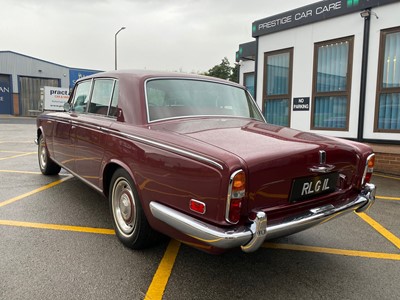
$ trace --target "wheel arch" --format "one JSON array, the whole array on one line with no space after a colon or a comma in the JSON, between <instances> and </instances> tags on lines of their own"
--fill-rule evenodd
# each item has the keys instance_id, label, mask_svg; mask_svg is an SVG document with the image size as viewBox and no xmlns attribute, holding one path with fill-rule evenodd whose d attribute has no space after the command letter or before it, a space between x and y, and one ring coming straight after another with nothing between
<instances>
[{"instance_id":1,"label":"wheel arch","mask_svg":"<svg viewBox=\"0 0 400 300\"><path fill-rule=\"evenodd\" d=\"M136 188L136 181L129 167L124 163L120 161L115 161L113 160L106 164L102 173L103 175L103 180L102 184L104 196L105 195L108 199L111 180L116 170L120 168L125 170L130 176L134 183Z\"/></svg>"}]
</instances>

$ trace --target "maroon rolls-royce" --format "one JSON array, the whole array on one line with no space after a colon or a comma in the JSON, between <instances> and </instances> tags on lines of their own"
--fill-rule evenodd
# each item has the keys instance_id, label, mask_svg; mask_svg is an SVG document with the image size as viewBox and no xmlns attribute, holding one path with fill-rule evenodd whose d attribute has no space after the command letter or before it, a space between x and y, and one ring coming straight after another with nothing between
<instances>
[{"instance_id":1,"label":"maroon rolls-royce","mask_svg":"<svg viewBox=\"0 0 400 300\"><path fill-rule=\"evenodd\" d=\"M134 249L144 248L157 240L159 232L209 252L218 253L230 248L240 247L245 252L256 251L265 240L294 233L352 211L361 212L369 208L375 200L375 187L370 181L374 164L374 155L368 146L358 143L268 124L250 95L242 86L226 81L193 75L133 71L103 72L79 80L73 90L64 112L46 112L37 118L37 137L39 166L44 175L57 174L62 167L108 198L116 235L125 245Z\"/></svg>"}]
</instances>

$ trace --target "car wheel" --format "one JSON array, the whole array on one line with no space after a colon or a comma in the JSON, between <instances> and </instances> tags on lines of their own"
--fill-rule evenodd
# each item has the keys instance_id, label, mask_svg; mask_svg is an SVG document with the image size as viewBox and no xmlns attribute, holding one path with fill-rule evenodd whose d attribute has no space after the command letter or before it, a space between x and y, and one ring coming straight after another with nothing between
<instances>
[{"instance_id":1,"label":"car wheel","mask_svg":"<svg viewBox=\"0 0 400 300\"><path fill-rule=\"evenodd\" d=\"M150 226L143 211L141 203L133 181L127 172L123 169L118 169L113 175L110 186L109 202L113 223L117 236L124 245L133 249L143 249L153 244L156 234Z\"/></svg>"},{"instance_id":2,"label":"car wheel","mask_svg":"<svg viewBox=\"0 0 400 300\"><path fill-rule=\"evenodd\" d=\"M59 173L61 169L62 168L58 165L49 157L47 147L43 135L40 135L38 142L38 157L39 165L41 172L45 175L55 175Z\"/></svg>"}]
</instances>

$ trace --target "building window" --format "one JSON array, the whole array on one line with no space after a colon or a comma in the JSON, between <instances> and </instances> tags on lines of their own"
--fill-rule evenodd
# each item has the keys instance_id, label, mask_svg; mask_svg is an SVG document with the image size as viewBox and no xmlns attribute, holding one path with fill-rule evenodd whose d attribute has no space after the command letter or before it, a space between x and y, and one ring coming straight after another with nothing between
<instances>
[{"instance_id":1,"label":"building window","mask_svg":"<svg viewBox=\"0 0 400 300\"><path fill-rule=\"evenodd\" d=\"M341 39L316 43L314 48L313 97L311 124L311 129L326 130L348 130L351 84L352 57L353 49L353 37L350 37Z\"/></svg>"},{"instance_id":2,"label":"building window","mask_svg":"<svg viewBox=\"0 0 400 300\"><path fill-rule=\"evenodd\" d=\"M243 74L244 78L243 83L244 81L244 86L245 86L252 96L254 99L254 90L255 80L255 76L254 72L249 72L251 73L245 73Z\"/></svg>"},{"instance_id":3,"label":"building window","mask_svg":"<svg viewBox=\"0 0 400 300\"><path fill-rule=\"evenodd\" d=\"M379 68L377 84L377 102L375 124L375 131L388 132L400 132L400 28L398 28L382 31L381 36L381 41L379 61Z\"/></svg>"},{"instance_id":4,"label":"building window","mask_svg":"<svg viewBox=\"0 0 400 300\"><path fill-rule=\"evenodd\" d=\"M293 48L283 50L265 53L264 58L264 86L262 110L267 122L272 124L284 126L290 126L290 111L292 82L292 72Z\"/></svg>"}]
</instances>

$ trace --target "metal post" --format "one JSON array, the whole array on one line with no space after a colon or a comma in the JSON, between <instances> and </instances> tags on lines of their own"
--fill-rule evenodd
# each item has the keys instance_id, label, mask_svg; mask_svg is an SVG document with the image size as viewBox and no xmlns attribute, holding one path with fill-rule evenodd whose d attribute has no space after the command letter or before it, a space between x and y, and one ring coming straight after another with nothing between
<instances>
[{"instance_id":1,"label":"metal post","mask_svg":"<svg viewBox=\"0 0 400 300\"><path fill-rule=\"evenodd\" d=\"M115 70L117 70L117 36L119 32L127 28L125 27L121 27L115 34Z\"/></svg>"}]
</instances>

